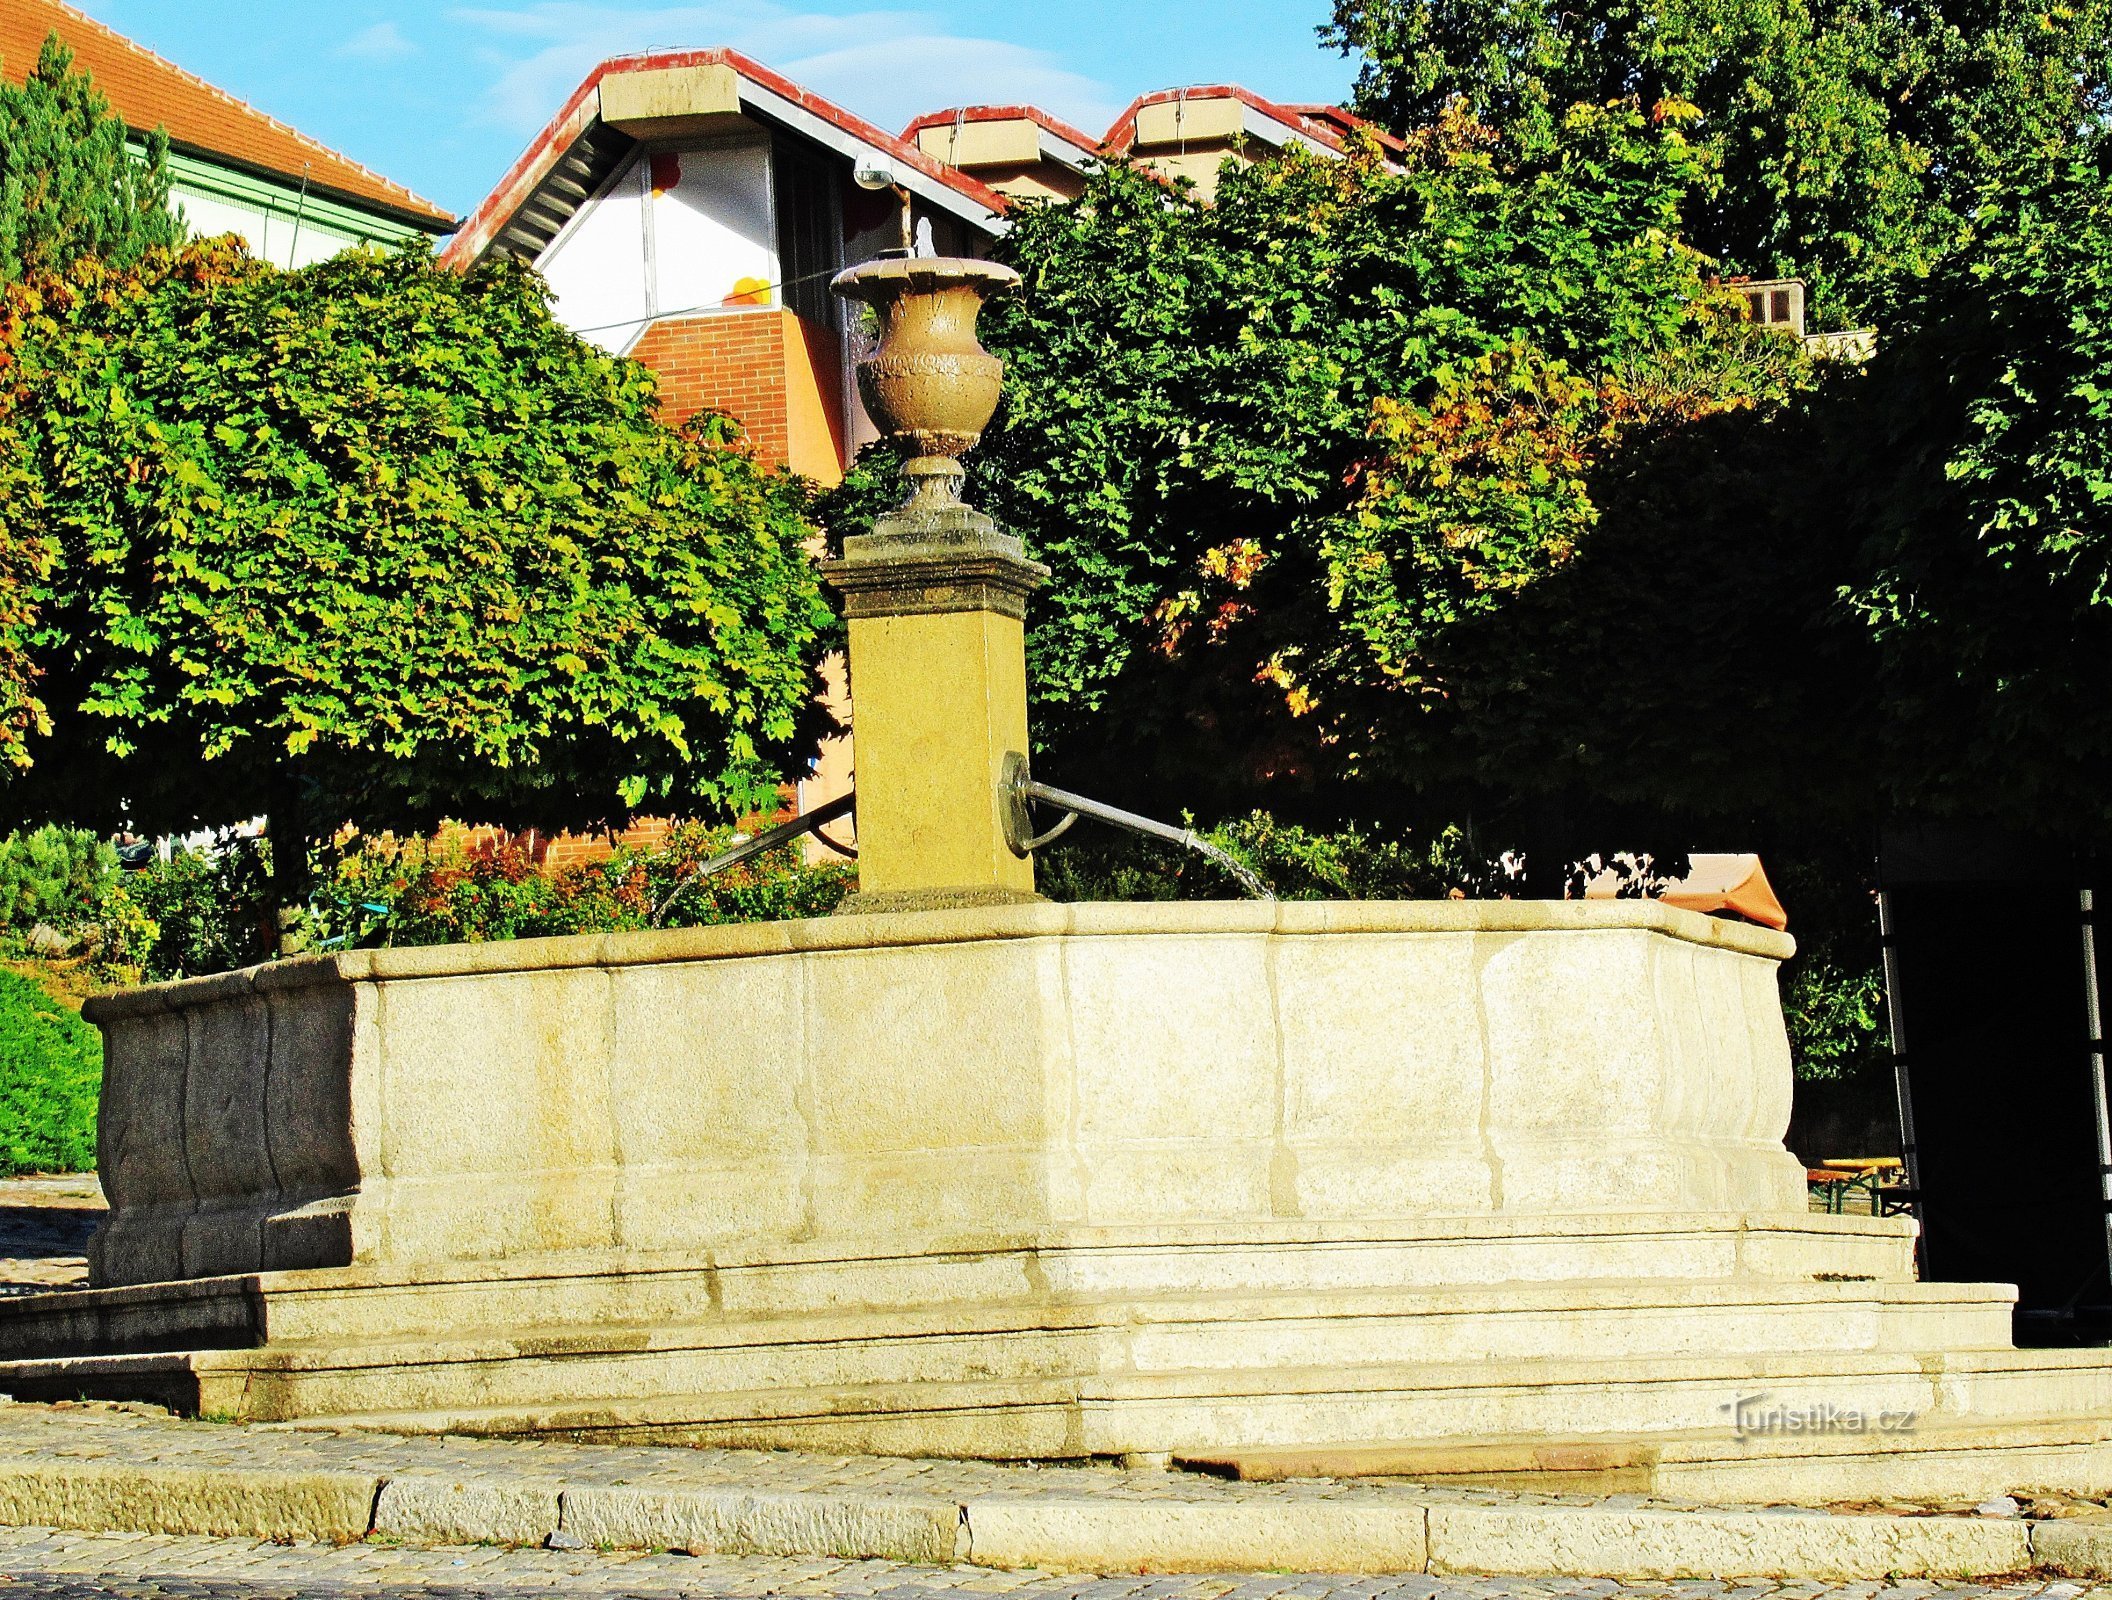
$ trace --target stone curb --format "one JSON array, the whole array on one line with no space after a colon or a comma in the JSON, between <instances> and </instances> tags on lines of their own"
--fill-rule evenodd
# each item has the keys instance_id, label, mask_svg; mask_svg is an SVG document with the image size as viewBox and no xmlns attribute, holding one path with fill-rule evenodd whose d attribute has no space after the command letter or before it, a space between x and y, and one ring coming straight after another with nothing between
<instances>
[{"instance_id":1,"label":"stone curb","mask_svg":"<svg viewBox=\"0 0 2112 1600\"><path fill-rule=\"evenodd\" d=\"M943 1496L599 1481L517 1473L257 1469L46 1458L0 1459L0 1524L343 1543L371 1537L426 1544L563 1544L734 1555L803 1556L1105 1573L1277 1571L1591 1577L1624 1580L1779 1577L1839 1580L1984 1577L2028 1570L2075 1577L2112 1577L2112 1523L1775 1511L1629 1509L1532 1504L1489 1506L1418 1500L1405 1491L1398 1502L1302 1500L1261 1503L1155 1495L1130 1499L998 1491L957 1500Z\"/></svg>"}]
</instances>

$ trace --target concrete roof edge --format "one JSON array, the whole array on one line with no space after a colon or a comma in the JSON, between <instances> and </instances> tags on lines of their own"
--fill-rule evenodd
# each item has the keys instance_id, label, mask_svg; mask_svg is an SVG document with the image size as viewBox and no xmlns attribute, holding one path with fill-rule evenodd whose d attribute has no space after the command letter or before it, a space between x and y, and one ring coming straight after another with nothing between
<instances>
[{"instance_id":1,"label":"concrete roof edge","mask_svg":"<svg viewBox=\"0 0 2112 1600\"><path fill-rule=\"evenodd\" d=\"M999 192L928 157L904 139L873 125L731 48L717 47L643 52L607 58L596 65L463 224L441 258L452 266L467 267L487 251L512 215L599 116L599 88L604 79L621 74L699 66L729 66L740 81L742 102L756 101L759 111L789 125L806 116L889 158L920 181L905 186L986 226L1000 225L1010 202Z\"/></svg>"}]
</instances>

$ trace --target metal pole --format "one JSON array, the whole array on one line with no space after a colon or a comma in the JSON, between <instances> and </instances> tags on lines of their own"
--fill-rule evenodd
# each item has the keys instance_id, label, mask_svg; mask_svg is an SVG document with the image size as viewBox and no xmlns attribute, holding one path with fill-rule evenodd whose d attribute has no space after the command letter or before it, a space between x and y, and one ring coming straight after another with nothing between
<instances>
[{"instance_id":1,"label":"metal pole","mask_svg":"<svg viewBox=\"0 0 2112 1600\"><path fill-rule=\"evenodd\" d=\"M2108 1124L2106 1055L2094 931L2094 891L2086 886L2079 891L2081 947L2084 966L2085 1010L2101 1198L2103 1202L2107 1270L2112 1273L2112 1124Z\"/></svg>"},{"instance_id":2,"label":"metal pole","mask_svg":"<svg viewBox=\"0 0 2112 1600\"><path fill-rule=\"evenodd\" d=\"M1237 858L1191 831L1171 825L1031 779L1017 756L1008 759L1006 780L1012 848L1020 855L1051 841L1069 825L1064 823L1038 838L1028 838L1024 807L1029 801L1044 803L1076 817L1081 816L1134 833L1164 841L1207 857L1228 872L1252 898L1268 901L1277 899L1269 885Z\"/></svg>"},{"instance_id":3,"label":"metal pole","mask_svg":"<svg viewBox=\"0 0 2112 1600\"><path fill-rule=\"evenodd\" d=\"M855 810L855 791L827 802L787 822L760 833L706 860L681 878L653 913L652 920L655 927L679 895L688 887L755 856L760 855L810 833L838 854L855 857L855 850L839 844L819 831L827 823Z\"/></svg>"},{"instance_id":4,"label":"metal pole","mask_svg":"<svg viewBox=\"0 0 2112 1600\"><path fill-rule=\"evenodd\" d=\"M1901 1134L1901 1155L1908 1188L1919 1206L1922 1198L1921 1175L1914 1120L1901 984L1890 891L1880 886L1878 904L1888 1031L1893 1061ZM1917 1245L1926 1271L1926 1224Z\"/></svg>"}]
</instances>

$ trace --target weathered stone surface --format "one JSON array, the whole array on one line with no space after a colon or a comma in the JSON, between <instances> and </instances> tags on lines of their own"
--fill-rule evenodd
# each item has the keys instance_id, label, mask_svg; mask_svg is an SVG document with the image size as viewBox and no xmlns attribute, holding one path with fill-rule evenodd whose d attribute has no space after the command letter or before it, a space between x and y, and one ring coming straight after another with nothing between
<instances>
[{"instance_id":1,"label":"weathered stone surface","mask_svg":"<svg viewBox=\"0 0 2112 1600\"><path fill-rule=\"evenodd\" d=\"M684 1549L699 1553L759 1555L808 1555L946 1563L961 1555L959 1510L951 1501L819 1493L799 1493L641 1484L590 1484L568 1487L564 1494L563 1529L593 1546Z\"/></svg>"},{"instance_id":2,"label":"weathered stone surface","mask_svg":"<svg viewBox=\"0 0 2112 1600\"><path fill-rule=\"evenodd\" d=\"M366 1536L381 1479L376 1474L353 1471L248 1470L227 1466L195 1467L170 1463L111 1463L64 1459L26 1460L0 1458L0 1523L87 1529L346 1541Z\"/></svg>"},{"instance_id":3,"label":"weathered stone surface","mask_svg":"<svg viewBox=\"0 0 2112 1600\"><path fill-rule=\"evenodd\" d=\"M966 1508L969 1559L979 1565L1087 1572L1200 1572L1266 1569L1340 1573L1416 1572L1426 1564L1425 1509L1419 1505L1366 1505L1293 1502L1268 1505L1182 1504L1171 1500L1095 1501L995 1496L970 1501Z\"/></svg>"},{"instance_id":4,"label":"weathered stone surface","mask_svg":"<svg viewBox=\"0 0 2112 1600\"><path fill-rule=\"evenodd\" d=\"M2036 1563L2070 1577L2087 1578L2112 1578L2112 1520L2065 1519L2036 1523L2031 1530L2031 1548Z\"/></svg>"},{"instance_id":5,"label":"weathered stone surface","mask_svg":"<svg viewBox=\"0 0 2112 1600\"><path fill-rule=\"evenodd\" d=\"M511 1259L555 1252L710 1248L737 1240L926 1240L936 1231L1287 1220L1363 1222L1469 1213L1800 1211L1801 1172L1780 1145L1790 1075L1771 971L1788 941L1647 903L1494 904L1031 906L322 957L111 997L90 1006L109 1038L111 1216L91 1255L98 1284L298 1267Z\"/></svg>"},{"instance_id":6,"label":"weathered stone surface","mask_svg":"<svg viewBox=\"0 0 2112 1600\"><path fill-rule=\"evenodd\" d=\"M1014 906L313 958L95 1001L109 1039L113 1213L94 1261L103 1290L0 1302L0 1389L27 1397L146 1396L251 1420L345 1419L412 1432L526 1433L870 1453L1041 1459L1371 1442L1679 1440L1649 1473L1756 1494L1839 1481L1830 1445L1726 1453L1725 1402L1760 1385L1817 1403L1993 1430L1968 1448L1904 1450L1888 1482L2004 1491L2006 1463L2029 1459L2054 1489L2112 1485L2104 1440L2028 1435L2032 1424L2112 1412L2112 1363L2099 1352L2012 1352L2003 1288L1912 1284L1908 1222L1807 1216L1801 1169L1781 1146L1791 1080L1773 972L1787 939L1645 902ZM705 1499L660 1541L766 1548L816 1507ZM398 1494L388 1517L430 1530L459 1525L475 1492L422 1484ZM845 1545L928 1537L850 1505L827 1513ZM589 1484L566 1519L648 1517L644 1503ZM533 1541L548 1510L533 1500L473 1514ZM1360 1562L1400 1535L1350 1521L1326 1536Z\"/></svg>"},{"instance_id":7,"label":"weathered stone surface","mask_svg":"<svg viewBox=\"0 0 2112 1600\"><path fill-rule=\"evenodd\" d=\"M2102 1522L2037 1523L1948 1515L1786 1513L1679 1504L1632 1493L1601 1500L1369 1481L1231 1482L1184 1473L738 1451L601 1447L216 1427L99 1408L0 1407L0 1523L154 1531L214 1530L250 1538L347 1540L364 1531L366 1507L376 1504L375 1531L390 1543L447 1538L465 1543L710 1551L847 1561L887 1559L1085 1572L1508 1572L1647 1581L1685 1574L1816 1579L1990 1573L2042 1564L2086 1577L2105 1573L2111 1553Z\"/></svg>"},{"instance_id":8,"label":"weathered stone surface","mask_svg":"<svg viewBox=\"0 0 2112 1600\"><path fill-rule=\"evenodd\" d=\"M1429 1559L1432 1572L1533 1575L1596 1572L1655 1579L1797 1576L1820 1578L1957 1577L2014 1572L2031 1565L2030 1540L2024 1524L1959 1518L1835 1516L1781 1512L1623 1511L1615 1508L1432 1506L1429 1515Z\"/></svg>"},{"instance_id":9,"label":"weathered stone surface","mask_svg":"<svg viewBox=\"0 0 2112 1600\"><path fill-rule=\"evenodd\" d=\"M461 1475L415 1470L391 1475L382 1486L374 1507L373 1532L413 1542L539 1544L561 1525L561 1481L527 1474Z\"/></svg>"}]
</instances>

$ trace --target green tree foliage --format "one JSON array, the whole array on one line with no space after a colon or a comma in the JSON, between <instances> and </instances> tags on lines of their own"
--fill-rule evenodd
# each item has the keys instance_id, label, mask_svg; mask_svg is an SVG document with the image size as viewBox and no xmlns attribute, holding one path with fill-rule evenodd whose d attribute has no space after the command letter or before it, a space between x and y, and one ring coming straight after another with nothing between
<instances>
[{"instance_id":1,"label":"green tree foliage","mask_svg":"<svg viewBox=\"0 0 2112 1600\"><path fill-rule=\"evenodd\" d=\"M37 982L14 971L0 967L0 1174L92 1171L96 1153L96 1110L102 1067L101 1037L72 1007L48 994Z\"/></svg>"},{"instance_id":2,"label":"green tree foliage","mask_svg":"<svg viewBox=\"0 0 2112 1600\"><path fill-rule=\"evenodd\" d=\"M1689 215L1689 240L1736 272L1806 277L1819 313L1839 324L1870 319L1898 290L1967 236L1980 186L2069 145L2106 110L2112 10L2103 0L1940 0L1905 7L1864 0L1539 0L1338 0L1324 39L1361 57L1356 108L1395 129L1423 126L1461 97L1498 125L1543 126L1575 102L1687 100L1700 108L1699 140L1720 170L1720 187Z\"/></svg>"},{"instance_id":3,"label":"green tree foliage","mask_svg":"<svg viewBox=\"0 0 2112 1600\"><path fill-rule=\"evenodd\" d=\"M593 350L556 326L533 274L500 264L457 275L418 255L352 254L290 274L272 270L221 241L122 271L93 262L11 294L0 344L11 358L0 403L0 454L24 464L0 513L58 551L35 637L54 729L4 796L17 812L159 831L230 823L266 808L298 835L356 823L420 829L451 813L559 826L615 817L638 805L733 811L768 802L817 730L812 661L827 626L797 480L761 470L712 419L681 433L658 422L650 374Z\"/></svg>"},{"instance_id":4,"label":"green tree foliage","mask_svg":"<svg viewBox=\"0 0 2112 1600\"><path fill-rule=\"evenodd\" d=\"M1882 660L1883 760L1900 805L1922 812L1999 817L2013 826L2104 841L2112 832L2112 564L2112 139L2101 136L2078 155L1991 192L1978 218L1979 245L1946 261L1909 311L1907 332L1888 343L1852 409L1832 426L1839 487L1853 493L1860 562L1848 593Z\"/></svg>"},{"instance_id":5,"label":"green tree foliage","mask_svg":"<svg viewBox=\"0 0 2112 1600\"><path fill-rule=\"evenodd\" d=\"M117 853L111 845L89 831L48 825L39 829L0 836L0 929L23 935L40 923L61 931L95 920L101 900L117 880Z\"/></svg>"},{"instance_id":6,"label":"green tree foliage","mask_svg":"<svg viewBox=\"0 0 2112 1600\"><path fill-rule=\"evenodd\" d=\"M35 66L20 86L0 74L0 285L62 272L83 257L99 258L122 268L136 263L150 250L177 245L183 237L182 221L169 210L165 139L157 129L136 152L128 146L126 129L55 34L46 39ZM53 540L30 520L0 515L0 766L26 766L31 742L51 730L29 641L38 624L38 600L57 553ZM0 504L20 506L29 489L24 463L11 451L0 451ZM7 352L0 352L0 384L6 381Z\"/></svg>"},{"instance_id":7,"label":"green tree foliage","mask_svg":"<svg viewBox=\"0 0 2112 1600\"><path fill-rule=\"evenodd\" d=\"M1035 607L1029 647L1038 733L1054 772L1142 802L1228 813L1262 800L1290 815L1330 780L1356 775L1419 706L1378 637L1412 608L1419 627L1445 627L1567 560L1590 514L1569 468L1503 456L1544 441L1519 419L1488 422L1486 448L1411 467L1412 440L1440 435L1467 410L1566 417L1578 450L1649 408L1638 400L1610 421L1600 375L1692 345L1712 362L1753 339L1705 295L1701 262L1677 242L1682 206L1703 176L1676 112L1617 105L1570 111L1553 138L1519 142L1453 114L1417 137L1399 171L1366 144L1341 161L1295 155L1226 170L1213 205L1119 165L1098 175L1078 205L1024 208L1003 248L1026 277L1026 294L987 311L985 341L1008 360L1007 405L977 454L977 497L1055 572ZM830 517L841 532L871 513L872 465L835 498ZM1500 509L1506 526L1483 539L1453 536Z\"/></svg>"},{"instance_id":8,"label":"green tree foliage","mask_svg":"<svg viewBox=\"0 0 2112 1600\"><path fill-rule=\"evenodd\" d=\"M1432 648L1446 698L1385 751L1392 773L1513 774L1515 782L1740 825L1868 831L1883 819L1949 819L2042 838L2064 852L2112 843L2112 697L2112 220L2106 150L2096 146L1993 195L1980 214L1981 241L1943 261L1866 369L1834 369L1783 404L1726 412L1608 458L1586 480L1600 519L1574 562L1513 598L1492 618L1450 630Z\"/></svg>"},{"instance_id":9,"label":"green tree foliage","mask_svg":"<svg viewBox=\"0 0 2112 1600\"><path fill-rule=\"evenodd\" d=\"M62 271L82 256L97 257L119 268L134 265L150 250L180 244L183 224L168 206L167 137L157 129L136 153L128 144L127 131L87 73L73 70L73 54L54 33L44 43L36 65L18 87L10 73L0 77L0 284Z\"/></svg>"}]
</instances>

